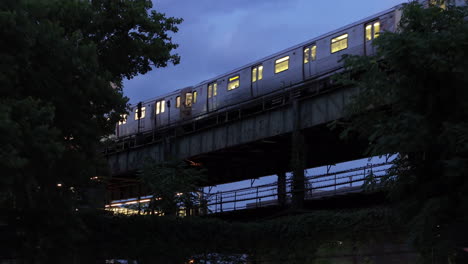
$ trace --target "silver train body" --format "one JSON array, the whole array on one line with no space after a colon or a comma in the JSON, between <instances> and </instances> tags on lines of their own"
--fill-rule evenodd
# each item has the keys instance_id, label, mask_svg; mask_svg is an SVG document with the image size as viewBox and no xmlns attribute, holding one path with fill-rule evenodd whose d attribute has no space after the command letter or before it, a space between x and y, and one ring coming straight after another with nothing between
<instances>
[{"instance_id":1,"label":"silver train body","mask_svg":"<svg viewBox=\"0 0 468 264\"><path fill-rule=\"evenodd\" d=\"M116 125L116 138L122 138L174 125L188 120L206 117L217 111L222 111L259 97L274 93L286 92L288 88L306 81L330 75L342 67L340 60L344 54L365 55L370 55L374 53L372 42L382 31L395 31L401 16L400 5L372 16L279 52L193 86L187 87L153 99L141 102L141 111L139 115L138 106L132 106L132 111L124 121Z\"/></svg>"}]
</instances>

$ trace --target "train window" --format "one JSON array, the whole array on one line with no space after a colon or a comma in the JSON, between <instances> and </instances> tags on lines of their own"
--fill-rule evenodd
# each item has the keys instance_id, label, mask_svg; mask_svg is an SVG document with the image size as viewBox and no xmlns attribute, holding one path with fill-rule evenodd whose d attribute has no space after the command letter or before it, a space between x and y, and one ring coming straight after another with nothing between
<instances>
[{"instance_id":1,"label":"train window","mask_svg":"<svg viewBox=\"0 0 468 264\"><path fill-rule=\"evenodd\" d=\"M252 68L252 83L257 81L258 80L262 80L263 76L263 66L261 65L259 65Z\"/></svg>"},{"instance_id":2,"label":"train window","mask_svg":"<svg viewBox=\"0 0 468 264\"><path fill-rule=\"evenodd\" d=\"M278 73L282 72L286 70L288 70L289 66L289 56L285 56L285 57L278 59L275 62L275 74Z\"/></svg>"},{"instance_id":3,"label":"train window","mask_svg":"<svg viewBox=\"0 0 468 264\"><path fill-rule=\"evenodd\" d=\"M176 108L179 108L180 106L180 101L181 103L180 96L177 96L176 99Z\"/></svg>"},{"instance_id":4,"label":"train window","mask_svg":"<svg viewBox=\"0 0 468 264\"><path fill-rule=\"evenodd\" d=\"M306 47L304 50L304 64L310 63L308 62L310 61L314 61L316 58L316 45L311 45L313 46Z\"/></svg>"},{"instance_id":5,"label":"train window","mask_svg":"<svg viewBox=\"0 0 468 264\"><path fill-rule=\"evenodd\" d=\"M147 107L141 107L141 118L139 119L143 119L145 116L145 108ZM135 120L138 120L138 108L135 108Z\"/></svg>"},{"instance_id":6,"label":"train window","mask_svg":"<svg viewBox=\"0 0 468 264\"><path fill-rule=\"evenodd\" d=\"M208 98L212 98L210 97L215 96L217 95L217 83L215 82L208 85Z\"/></svg>"},{"instance_id":7,"label":"train window","mask_svg":"<svg viewBox=\"0 0 468 264\"><path fill-rule=\"evenodd\" d=\"M165 111L165 100L161 100L163 101L158 101L156 104L156 115L161 114L159 113L164 113Z\"/></svg>"},{"instance_id":8,"label":"train window","mask_svg":"<svg viewBox=\"0 0 468 264\"><path fill-rule=\"evenodd\" d=\"M197 91L194 91L193 94L193 103L196 103L197 101Z\"/></svg>"},{"instance_id":9,"label":"train window","mask_svg":"<svg viewBox=\"0 0 468 264\"><path fill-rule=\"evenodd\" d=\"M344 34L342 35L341 35L332 39L331 42L331 53L333 53L346 49L348 46L348 34Z\"/></svg>"},{"instance_id":10,"label":"train window","mask_svg":"<svg viewBox=\"0 0 468 264\"><path fill-rule=\"evenodd\" d=\"M185 103L186 107L191 107L193 102L193 94L191 93L186 93L186 98Z\"/></svg>"},{"instance_id":11,"label":"train window","mask_svg":"<svg viewBox=\"0 0 468 264\"><path fill-rule=\"evenodd\" d=\"M128 115L124 114L120 116L121 118L121 119L118 124L121 125L122 125L126 124L127 120L127 116Z\"/></svg>"},{"instance_id":12,"label":"train window","mask_svg":"<svg viewBox=\"0 0 468 264\"><path fill-rule=\"evenodd\" d=\"M376 22L370 23L365 26L365 29L366 41L369 41L378 37L380 33L380 22L378 21Z\"/></svg>"},{"instance_id":13,"label":"train window","mask_svg":"<svg viewBox=\"0 0 468 264\"><path fill-rule=\"evenodd\" d=\"M378 21L374 23L373 26L374 31L373 33L373 37L376 38L379 36L380 32L380 22Z\"/></svg>"},{"instance_id":14,"label":"train window","mask_svg":"<svg viewBox=\"0 0 468 264\"><path fill-rule=\"evenodd\" d=\"M237 76L234 76L230 78L229 79L228 86L228 90L232 90L238 88L240 85L240 80L239 75L235 75Z\"/></svg>"},{"instance_id":15,"label":"train window","mask_svg":"<svg viewBox=\"0 0 468 264\"><path fill-rule=\"evenodd\" d=\"M159 101L156 103L155 112L156 110L156 115L161 114L159 113L164 113L165 111L165 100L161 100L163 101Z\"/></svg>"},{"instance_id":16,"label":"train window","mask_svg":"<svg viewBox=\"0 0 468 264\"><path fill-rule=\"evenodd\" d=\"M436 0L430 0L429 3L429 4L434 6L438 6L443 9L446 9L447 8L446 1Z\"/></svg>"}]
</instances>

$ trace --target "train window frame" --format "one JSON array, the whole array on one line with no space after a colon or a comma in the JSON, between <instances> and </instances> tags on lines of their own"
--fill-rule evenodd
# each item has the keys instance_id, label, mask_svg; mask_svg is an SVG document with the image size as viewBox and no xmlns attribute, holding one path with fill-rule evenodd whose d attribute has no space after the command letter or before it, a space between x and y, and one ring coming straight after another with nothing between
<instances>
[{"instance_id":1,"label":"train window frame","mask_svg":"<svg viewBox=\"0 0 468 264\"><path fill-rule=\"evenodd\" d=\"M181 97L179 96L177 96L176 99L176 108L180 108L181 101Z\"/></svg>"},{"instance_id":2,"label":"train window frame","mask_svg":"<svg viewBox=\"0 0 468 264\"><path fill-rule=\"evenodd\" d=\"M373 21L366 23L364 27L365 36L365 40L366 42L371 41L379 37L381 32L381 24L380 20L373 20Z\"/></svg>"},{"instance_id":3,"label":"train window frame","mask_svg":"<svg viewBox=\"0 0 468 264\"><path fill-rule=\"evenodd\" d=\"M217 96L217 82L212 82L207 85L208 93L207 92L208 98L210 98L216 96Z\"/></svg>"},{"instance_id":4,"label":"train window frame","mask_svg":"<svg viewBox=\"0 0 468 264\"><path fill-rule=\"evenodd\" d=\"M121 120L119 120L118 124L119 126L124 125L127 123L127 116L128 118L127 114L122 114L121 116L120 114Z\"/></svg>"},{"instance_id":5,"label":"train window frame","mask_svg":"<svg viewBox=\"0 0 468 264\"><path fill-rule=\"evenodd\" d=\"M187 94L186 92L185 105L187 107L191 107L193 104L193 94L192 92L188 92Z\"/></svg>"},{"instance_id":6,"label":"train window frame","mask_svg":"<svg viewBox=\"0 0 468 264\"><path fill-rule=\"evenodd\" d=\"M240 74L238 74L228 78L227 89L229 91L231 91L235 89L240 87Z\"/></svg>"},{"instance_id":7,"label":"train window frame","mask_svg":"<svg viewBox=\"0 0 468 264\"><path fill-rule=\"evenodd\" d=\"M155 114L157 115L161 114L165 112L165 107L166 101L164 100L160 100L155 103Z\"/></svg>"},{"instance_id":8,"label":"train window frame","mask_svg":"<svg viewBox=\"0 0 468 264\"><path fill-rule=\"evenodd\" d=\"M331 54L333 54L343 50L345 50L347 49L349 45L348 46L349 33L344 33L330 39L330 50ZM342 43L345 43L344 47L341 46Z\"/></svg>"},{"instance_id":9,"label":"train window frame","mask_svg":"<svg viewBox=\"0 0 468 264\"><path fill-rule=\"evenodd\" d=\"M193 97L193 103L194 105L197 101L198 93L199 92L195 91L192 93L193 95L192 99Z\"/></svg>"},{"instance_id":10,"label":"train window frame","mask_svg":"<svg viewBox=\"0 0 468 264\"><path fill-rule=\"evenodd\" d=\"M303 50L303 63L306 64L310 62L315 61L317 56L317 47L316 43L312 43L312 44L305 46Z\"/></svg>"},{"instance_id":11,"label":"train window frame","mask_svg":"<svg viewBox=\"0 0 468 264\"><path fill-rule=\"evenodd\" d=\"M288 70L289 69L289 65L290 57L289 55L285 56L284 56L275 60L275 66L274 68L275 74L279 74L280 73ZM286 64L286 67L282 68L280 67Z\"/></svg>"},{"instance_id":12,"label":"train window frame","mask_svg":"<svg viewBox=\"0 0 468 264\"><path fill-rule=\"evenodd\" d=\"M441 1L443 2L436 0L431 0L427 3L430 5L437 6L442 9L445 10L447 9L447 2L445 1Z\"/></svg>"},{"instance_id":13,"label":"train window frame","mask_svg":"<svg viewBox=\"0 0 468 264\"><path fill-rule=\"evenodd\" d=\"M139 120L140 118L140 120L145 118L146 108L147 107L143 106L141 108L141 116L142 117L138 118L138 107L136 107L134 111L135 111L135 120Z\"/></svg>"},{"instance_id":14,"label":"train window frame","mask_svg":"<svg viewBox=\"0 0 468 264\"><path fill-rule=\"evenodd\" d=\"M263 79L263 68L264 68L262 64L258 64L258 65L252 67L251 70L251 82L254 83Z\"/></svg>"}]
</instances>

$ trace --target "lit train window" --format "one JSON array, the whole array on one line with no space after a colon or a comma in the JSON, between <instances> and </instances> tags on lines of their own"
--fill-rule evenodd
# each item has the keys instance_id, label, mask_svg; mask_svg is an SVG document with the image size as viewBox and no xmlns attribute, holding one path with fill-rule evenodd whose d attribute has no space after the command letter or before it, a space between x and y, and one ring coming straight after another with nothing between
<instances>
[{"instance_id":1,"label":"lit train window","mask_svg":"<svg viewBox=\"0 0 468 264\"><path fill-rule=\"evenodd\" d=\"M147 107L141 107L141 118L139 119L143 119L145 116L145 108ZM138 108L135 108L135 120L138 120Z\"/></svg>"},{"instance_id":2,"label":"lit train window","mask_svg":"<svg viewBox=\"0 0 468 264\"><path fill-rule=\"evenodd\" d=\"M263 76L263 66L261 65L259 65L252 68L252 83L253 83L259 80L262 80Z\"/></svg>"},{"instance_id":3,"label":"lit train window","mask_svg":"<svg viewBox=\"0 0 468 264\"><path fill-rule=\"evenodd\" d=\"M446 9L447 8L446 1L434 0L430 0L429 3L429 4L434 6L438 6L443 9Z\"/></svg>"},{"instance_id":4,"label":"lit train window","mask_svg":"<svg viewBox=\"0 0 468 264\"><path fill-rule=\"evenodd\" d=\"M208 85L208 98L212 98L210 97L215 96L217 95L217 83L215 82Z\"/></svg>"},{"instance_id":5,"label":"lit train window","mask_svg":"<svg viewBox=\"0 0 468 264\"><path fill-rule=\"evenodd\" d=\"M370 23L365 26L365 29L366 41L369 41L378 37L380 33L380 22L378 21L376 22Z\"/></svg>"},{"instance_id":6,"label":"lit train window","mask_svg":"<svg viewBox=\"0 0 468 264\"><path fill-rule=\"evenodd\" d=\"M278 59L275 62L275 74L278 73L282 72L286 70L288 70L289 66L289 56L285 56L285 57Z\"/></svg>"},{"instance_id":7,"label":"lit train window","mask_svg":"<svg viewBox=\"0 0 468 264\"><path fill-rule=\"evenodd\" d=\"M239 75L236 75L236 76L229 78L228 86L228 90L232 90L238 88L240 85L240 80Z\"/></svg>"},{"instance_id":8,"label":"lit train window","mask_svg":"<svg viewBox=\"0 0 468 264\"><path fill-rule=\"evenodd\" d=\"M196 103L197 101L197 91L194 91L193 94L193 103Z\"/></svg>"},{"instance_id":9,"label":"lit train window","mask_svg":"<svg viewBox=\"0 0 468 264\"><path fill-rule=\"evenodd\" d=\"M179 108L180 106L180 101L181 103L180 96L177 96L176 99L176 108Z\"/></svg>"},{"instance_id":10,"label":"lit train window","mask_svg":"<svg viewBox=\"0 0 468 264\"><path fill-rule=\"evenodd\" d=\"M342 35L341 35L332 39L331 42L331 53L333 53L346 49L348 46L348 34L344 34Z\"/></svg>"},{"instance_id":11,"label":"lit train window","mask_svg":"<svg viewBox=\"0 0 468 264\"><path fill-rule=\"evenodd\" d=\"M163 101L158 101L156 104L156 115L160 114L165 112L165 100L161 100Z\"/></svg>"},{"instance_id":12,"label":"lit train window","mask_svg":"<svg viewBox=\"0 0 468 264\"><path fill-rule=\"evenodd\" d=\"M121 125L126 124L127 120L127 116L128 115L124 114L120 116L121 118L121 119L118 124Z\"/></svg>"},{"instance_id":13,"label":"lit train window","mask_svg":"<svg viewBox=\"0 0 468 264\"><path fill-rule=\"evenodd\" d=\"M373 25L374 32L373 33L373 37L376 38L379 36L380 32L380 22L375 22Z\"/></svg>"},{"instance_id":14,"label":"lit train window","mask_svg":"<svg viewBox=\"0 0 468 264\"><path fill-rule=\"evenodd\" d=\"M186 107L191 107L193 102L193 97L192 93L186 93L186 98L185 103Z\"/></svg>"},{"instance_id":15,"label":"lit train window","mask_svg":"<svg viewBox=\"0 0 468 264\"><path fill-rule=\"evenodd\" d=\"M310 61L315 61L316 59L316 45L311 45L313 46L306 47L304 50L304 64L310 63L308 62Z\"/></svg>"}]
</instances>

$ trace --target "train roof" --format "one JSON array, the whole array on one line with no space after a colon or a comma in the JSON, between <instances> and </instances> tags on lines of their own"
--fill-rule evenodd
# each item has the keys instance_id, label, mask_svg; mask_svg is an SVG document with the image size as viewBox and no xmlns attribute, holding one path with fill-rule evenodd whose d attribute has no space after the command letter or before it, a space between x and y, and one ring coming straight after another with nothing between
<instances>
[{"instance_id":1,"label":"train roof","mask_svg":"<svg viewBox=\"0 0 468 264\"><path fill-rule=\"evenodd\" d=\"M228 72L221 74L209 79L203 81L197 84L192 86L188 86L181 89L178 89L164 95L158 96L142 101L142 103L147 103L168 97L169 96L179 93L183 89L195 87L210 83L215 81L221 78L228 76L241 70L255 65L290 51L304 46L335 34L348 28L353 27L366 22L376 17L384 15L390 13L394 11L402 6L402 3L393 7L383 11L367 17L358 21L344 26L329 32L323 34L316 37L287 48L275 53L252 62L236 68ZM137 105L135 104L130 106L133 107Z\"/></svg>"},{"instance_id":2,"label":"train roof","mask_svg":"<svg viewBox=\"0 0 468 264\"><path fill-rule=\"evenodd\" d=\"M221 78L228 76L243 69L253 66L262 62L278 56L282 54L290 51L304 46L335 34L348 28L353 27L366 22L378 16L381 16L392 12L402 6L402 3L391 8L378 13L367 17L358 21L344 26L332 31L323 34L316 37L300 43L288 48L284 49L280 51L262 58L255 61L234 69L226 73L221 74L207 80L205 80L193 86L195 87L209 83Z\"/></svg>"}]
</instances>

